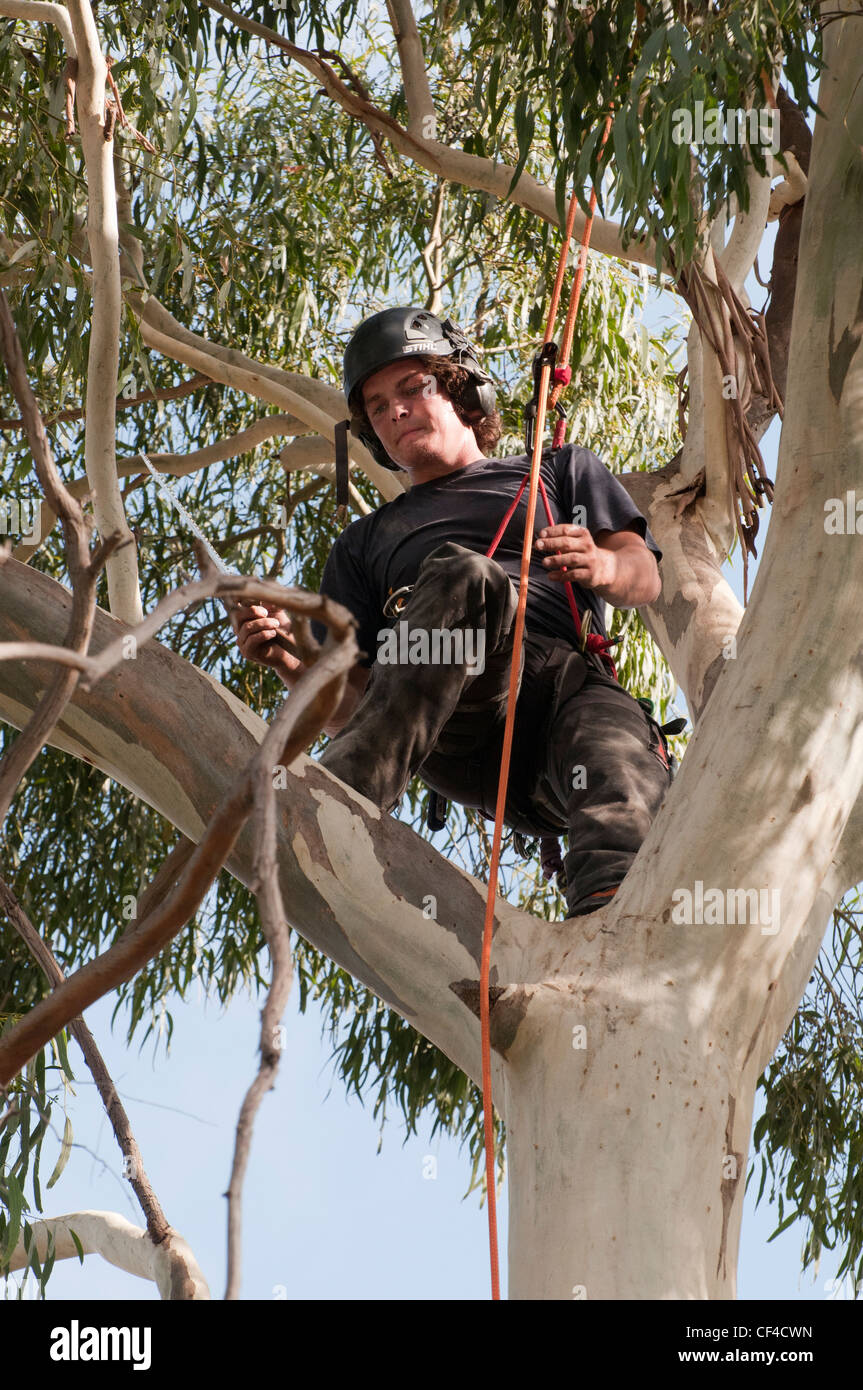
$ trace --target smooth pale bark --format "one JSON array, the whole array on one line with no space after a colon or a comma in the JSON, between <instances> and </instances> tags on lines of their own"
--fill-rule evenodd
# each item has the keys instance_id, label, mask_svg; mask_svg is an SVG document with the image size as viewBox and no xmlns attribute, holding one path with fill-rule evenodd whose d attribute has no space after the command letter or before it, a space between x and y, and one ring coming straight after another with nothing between
<instances>
[{"instance_id":1,"label":"smooth pale bark","mask_svg":"<svg viewBox=\"0 0 863 1390\"><path fill-rule=\"evenodd\" d=\"M78 50L77 113L86 170L88 196L87 229L93 271L92 280L93 307L88 358L86 406L85 465L91 489L97 526L103 540L118 532L125 543L108 559L106 568L111 609L121 620L133 623L141 620L142 612L138 578L136 544L126 520L116 469L115 446L120 323L122 301L119 256L119 239L111 139L105 139L105 88L107 67L88 0L69 0L68 8Z\"/></svg>"},{"instance_id":2,"label":"smooth pale bark","mask_svg":"<svg viewBox=\"0 0 863 1390\"><path fill-rule=\"evenodd\" d=\"M211 342L185 328L152 296L142 303L137 291L130 291L127 298L139 316L141 335L147 345L172 359L195 367L212 378L291 412L309 428L333 443L335 424L348 413L342 392L324 382L254 361L235 349ZM379 466L365 447L348 432L347 441L350 458L360 465L385 499L389 501L404 490L393 472Z\"/></svg>"},{"instance_id":3,"label":"smooth pale bark","mask_svg":"<svg viewBox=\"0 0 863 1390\"><path fill-rule=\"evenodd\" d=\"M53 1234L56 1259L79 1259L79 1252L71 1233L77 1237L84 1254L99 1254L109 1263L135 1276L155 1282L162 1299L206 1301L210 1296L208 1285L188 1245L176 1231L170 1228L164 1241L155 1244L145 1229L136 1227L117 1213L102 1211L83 1211L30 1223L41 1264L47 1256L49 1234ZM25 1268L28 1262L22 1236L11 1256L10 1269L14 1271Z\"/></svg>"},{"instance_id":4,"label":"smooth pale bark","mask_svg":"<svg viewBox=\"0 0 863 1390\"><path fill-rule=\"evenodd\" d=\"M859 594L863 576L863 548L855 535L825 537L823 504L860 476L863 459L863 365L859 348L863 182L858 149L842 133L843 116L859 145L863 114L853 47L853 19L826 30L827 71L818 98L827 115L816 123L812 176L804 214L786 416L773 518L753 598L741 629L739 655L723 669L672 791L605 923L591 921L573 955L578 969L526 997L506 1076L513 1244L528 1254L511 1269L513 1296L566 1296L565 1284L587 1288L587 1297L720 1297L731 1295L755 1083L805 988L835 896L851 882L848 852L859 872L859 802L863 747L863 672L859 644ZM749 926L672 926L670 887L693 887L695 880L724 889L761 886L781 893L780 928L774 935ZM570 1025L587 1026L586 1048L573 1049ZM531 1149L539 1133L554 1137L541 1160Z\"/></svg>"},{"instance_id":5,"label":"smooth pale bark","mask_svg":"<svg viewBox=\"0 0 863 1390\"><path fill-rule=\"evenodd\" d=\"M696 725L722 668L736 655L736 637L743 610L722 572L722 553L717 551L703 518L704 498L699 495L700 477L690 486L671 464L655 472L624 475L621 480L645 517L662 553L662 591L656 602L641 612L647 627L663 654L686 697L692 724Z\"/></svg>"},{"instance_id":6,"label":"smooth pale bark","mask_svg":"<svg viewBox=\"0 0 863 1390\"><path fill-rule=\"evenodd\" d=\"M77 49L73 30L68 11L64 6L52 3L46 3L42 0L0 0L0 15L27 20L33 22L44 22L53 24L59 29L68 56L74 60L77 56Z\"/></svg>"}]
</instances>

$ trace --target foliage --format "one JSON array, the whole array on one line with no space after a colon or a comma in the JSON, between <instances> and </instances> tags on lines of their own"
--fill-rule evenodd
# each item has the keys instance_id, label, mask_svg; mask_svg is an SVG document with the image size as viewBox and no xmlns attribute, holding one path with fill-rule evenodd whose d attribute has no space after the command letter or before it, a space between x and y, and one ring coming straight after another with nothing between
<instances>
[{"instance_id":1,"label":"foliage","mask_svg":"<svg viewBox=\"0 0 863 1390\"><path fill-rule=\"evenodd\" d=\"M72 1075L67 1054L67 1034L65 1030L36 1055L6 1091L0 1133L0 1278L8 1273L9 1263L19 1237L23 1236L27 1260L20 1283L11 1282L18 1299L25 1298L30 1280L35 1279L39 1295L43 1296L55 1259L53 1236L49 1236L45 1258L40 1262L28 1215L43 1211L40 1165L43 1142L55 1127L53 1122L58 1110L65 1111ZM71 1153L73 1138L71 1119L66 1112L59 1155L46 1184L46 1190L51 1189L61 1176ZM19 1015L0 1013L0 1037ZM29 1179L33 1201L28 1200L26 1191ZM57 1072L56 1085L49 1075ZM10 1285L5 1286L8 1299Z\"/></svg>"},{"instance_id":2,"label":"foliage","mask_svg":"<svg viewBox=\"0 0 863 1390\"><path fill-rule=\"evenodd\" d=\"M753 1137L756 1153L761 1152L760 1201L769 1171L771 1180L770 1197L778 1201L779 1224L771 1239L798 1219L805 1218L807 1234L803 1247L803 1269L818 1261L823 1250L843 1246L837 1279L850 1272L853 1287L863 1281L863 1229L859 1218L863 1203L863 1137L859 1126L863 1101L863 1001L861 997L861 966L863 954L859 890L853 891L834 912L831 939L825 944L803 1001L759 1085L764 1095L764 1110L754 1127Z\"/></svg>"}]
</instances>

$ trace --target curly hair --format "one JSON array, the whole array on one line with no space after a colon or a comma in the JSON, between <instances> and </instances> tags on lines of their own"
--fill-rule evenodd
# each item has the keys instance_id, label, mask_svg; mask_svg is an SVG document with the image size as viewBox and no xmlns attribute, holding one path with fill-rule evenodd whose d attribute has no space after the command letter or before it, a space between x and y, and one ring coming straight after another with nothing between
<instances>
[{"instance_id":1,"label":"curly hair","mask_svg":"<svg viewBox=\"0 0 863 1390\"><path fill-rule=\"evenodd\" d=\"M457 365L448 358L419 355L411 360L411 365L422 365L436 380L447 398L451 399L457 418L473 431L478 447L484 456L493 457L502 432L501 418L496 409L490 416L477 416L475 410L472 417L463 404L463 393L471 378L466 369ZM362 386L351 392L349 406L353 421L364 430L375 432L362 402Z\"/></svg>"}]
</instances>

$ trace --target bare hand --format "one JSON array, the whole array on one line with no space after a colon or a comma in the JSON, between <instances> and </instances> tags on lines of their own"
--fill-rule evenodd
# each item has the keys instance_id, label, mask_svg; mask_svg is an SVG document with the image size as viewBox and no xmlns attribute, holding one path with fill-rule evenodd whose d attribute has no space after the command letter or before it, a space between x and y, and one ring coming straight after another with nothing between
<instances>
[{"instance_id":1,"label":"bare hand","mask_svg":"<svg viewBox=\"0 0 863 1390\"><path fill-rule=\"evenodd\" d=\"M607 588L613 586L616 577L617 565L614 552L597 546L587 528L568 523L545 527L536 542L536 550L545 555L542 562L552 580L560 582L572 581L587 589Z\"/></svg>"},{"instance_id":2,"label":"bare hand","mask_svg":"<svg viewBox=\"0 0 863 1390\"><path fill-rule=\"evenodd\" d=\"M237 637L238 648L244 659L269 666L279 671L291 672L301 668L302 663L273 641L278 632L285 636L291 635L291 619L287 612L273 604L257 603L248 605L238 605L231 613L231 622Z\"/></svg>"}]
</instances>

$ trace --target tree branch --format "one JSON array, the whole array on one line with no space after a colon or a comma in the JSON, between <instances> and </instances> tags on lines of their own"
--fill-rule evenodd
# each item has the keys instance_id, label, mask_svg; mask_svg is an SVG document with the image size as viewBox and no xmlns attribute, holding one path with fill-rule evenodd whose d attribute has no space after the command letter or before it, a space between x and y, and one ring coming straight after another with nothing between
<instances>
[{"instance_id":1,"label":"tree branch","mask_svg":"<svg viewBox=\"0 0 863 1390\"><path fill-rule=\"evenodd\" d=\"M432 220L429 232L429 238L421 253L422 261L429 285L429 293L425 306L428 311L439 316L443 308L442 292L443 279L442 272L442 251L443 245L441 230L445 194L443 181L438 181L433 208Z\"/></svg>"},{"instance_id":2,"label":"tree branch","mask_svg":"<svg viewBox=\"0 0 863 1390\"><path fill-rule=\"evenodd\" d=\"M172 591L149 613L138 627L122 634L96 657L73 649L34 642L0 642L0 661L51 661L85 674L84 687L89 690L122 662L138 655L140 646L150 640L167 621L177 613L208 598L229 599L235 601L276 603L297 615L297 621L315 619L328 624L340 642L353 630L353 620L345 608L324 597L250 576L213 573Z\"/></svg>"},{"instance_id":3,"label":"tree branch","mask_svg":"<svg viewBox=\"0 0 863 1390\"><path fill-rule=\"evenodd\" d=\"M235 349L227 348L200 337L181 326L152 295L143 303L136 291L128 291L127 299L139 318L141 335L147 345L169 357L205 371L215 379L291 412L309 427L334 443L335 423L346 416L346 405L342 391L323 382L256 362ZM403 490L391 472L380 467L357 439L348 433L348 454L364 471L387 501Z\"/></svg>"},{"instance_id":4,"label":"tree branch","mask_svg":"<svg viewBox=\"0 0 863 1390\"><path fill-rule=\"evenodd\" d=\"M0 15L34 21L51 23L59 29L68 57L73 60L77 58L77 45L68 10L60 4L44 3L40 0L0 0Z\"/></svg>"},{"instance_id":5,"label":"tree branch","mask_svg":"<svg viewBox=\"0 0 863 1390\"><path fill-rule=\"evenodd\" d=\"M753 266L764 235L770 198L771 175L769 171L763 176L758 173L750 154L747 181L749 192L749 213L738 212L728 241L718 254L718 259L734 291L742 298L745 294L744 283Z\"/></svg>"},{"instance_id":6,"label":"tree branch","mask_svg":"<svg viewBox=\"0 0 863 1390\"><path fill-rule=\"evenodd\" d=\"M785 400L793 312L797 282L799 245L805 205L805 198L782 209L775 242L770 280L770 301L765 314L771 370L778 394ZM779 87L776 98L780 113L780 152L794 159L805 175L809 169L812 140L812 133L799 109L783 88ZM775 411L773 405L757 392L750 405L747 418L754 432L764 432Z\"/></svg>"},{"instance_id":7,"label":"tree branch","mask_svg":"<svg viewBox=\"0 0 863 1390\"><path fill-rule=\"evenodd\" d=\"M174 387L152 390L148 389L132 397L117 397L115 401L115 410L122 411L150 401L165 401L178 399L204 387L214 384L212 379L201 374L196 374L193 378ZM84 418L86 414L86 408L76 408L65 410L43 417L46 427L58 422L72 422ZM23 419L0 419L0 431L20 430L24 428Z\"/></svg>"},{"instance_id":8,"label":"tree branch","mask_svg":"<svg viewBox=\"0 0 863 1390\"><path fill-rule=\"evenodd\" d=\"M251 808L256 777L272 775L275 765L288 765L313 740L328 721L342 697L347 673L356 662L357 648L349 613L331 601L297 591L292 594L279 586L263 584L261 590L281 591L277 603L304 616L311 610L331 628L323 650L277 714L260 747L235 784L229 787L195 850L188 857L176 887L166 900L158 901L133 932L127 932L110 949L66 979L0 1039L0 1085L6 1084L39 1049L73 1018L105 994L127 980L163 949L193 916L233 846ZM92 679L92 668L108 670L122 658L123 637L90 662ZM156 631L171 603L164 600L138 631L139 639Z\"/></svg>"},{"instance_id":9,"label":"tree branch","mask_svg":"<svg viewBox=\"0 0 863 1390\"><path fill-rule=\"evenodd\" d=\"M323 482L332 483L335 479L335 462L331 445L319 436L314 436L295 441L283 448L280 453L280 461L287 472L298 471L315 472ZM369 515L373 509L360 494L353 482L349 479L349 494L355 510L361 515ZM391 475L398 482L398 475Z\"/></svg>"},{"instance_id":10,"label":"tree branch","mask_svg":"<svg viewBox=\"0 0 863 1390\"><path fill-rule=\"evenodd\" d=\"M409 113L408 133L425 140L434 140L436 135L436 115L427 73L424 54L412 6L409 0L387 0L387 10L396 41L406 102Z\"/></svg>"},{"instance_id":11,"label":"tree branch","mask_svg":"<svg viewBox=\"0 0 863 1390\"><path fill-rule=\"evenodd\" d=\"M101 565L89 554L87 528L80 506L65 488L56 468L35 398L27 378L19 340L4 292L0 288L0 353L5 363L9 383L20 408L40 485L49 504L62 519L69 573L72 583L73 603L66 643L73 651L84 653L89 643L95 607L97 581ZM55 672L42 700L25 728L0 763L0 823L4 819L19 782L39 752L77 684L79 668L71 665L66 671ZM101 548L102 556L108 555L118 542L119 537L112 537Z\"/></svg>"},{"instance_id":12,"label":"tree branch","mask_svg":"<svg viewBox=\"0 0 863 1390\"><path fill-rule=\"evenodd\" d=\"M274 778L262 767L255 780L253 826L256 849L253 870L255 878L254 888L260 912L263 934L268 944L272 966L272 980L261 1016L260 1052L261 1058L258 1072L244 1099L237 1125L234 1156L228 1191L228 1243L226 1301L239 1297L241 1270L241 1194L250 1152L254 1118L266 1092L273 1087L280 1060L280 1024L289 995L293 976L293 965L288 928L278 878L278 872Z\"/></svg>"},{"instance_id":13,"label":"tree branch","mask_svg":"<svg viewBox=\"0 0 863 1390\"><path fill-rule=\"evenodd\" d=\"M109 1263L129 1273L156 1283L163 1300L207 1300L210 1296L206 1281L189 1247L176 1231L171 1230L164 1241L155 1245L147 1231L134 1226L118 1213L99 1211L84 1211L33 1222L31 1226L38 1258L43 1263L47 1255L49 1236L53 1236L55 1259L79 1258L79 1251L72 1234L76 1236L84 1254L98 1253ZM28 1266L29 1258L22 1235L11 1256L10 1269L14 1271Z\"/></svg>"},{"instance_id":14,"label":"tree branch","mask_svg":"<svg viewBox=\"0 0 863 1390\"><path fill-rule=\"evenodd\" d=\"M159 454L147 455L156 471L177 477L186 476L211 464L250 451L269 438L303 431L306 427L292 415L271 415L262 417L245 430L186 455L174 454ZM19 543L12 557L24 564L35 553L48 537L57 516L46 502L40 508L39 525L32 539ZM141 454L117 459L117 477L121 478L145 472ZM71 497L84 498L92 495L89 479L85 477L72 480L66 487Z\"/></svg>"},{"instance_id":15,"label":"tree branch","mask_svg":"<svg viewBox=\"0 0 863 1390\"><path fill-rule=\"evenodd\" d=\"M274 31L240 14L219 0L204 0L205 4L242 29L263 39L287 53L319 81L328 95L348 113L375 130L383 132L395 149L431 172L447 180L492 193L499 198L524 207L556 226L560 225L553 189L543 185L526 173L521 174L512 192L508 193L515 169L483 157L471 155L431 139L424 139L406 130L387 112L351 91L326 62L315 54L294 45ZM655 266L656 248L651 238L634 238L624 249L618 224L594 218L591 244L594 249L632 263ZM575 216L574 237L582 236L585 218L580 206Z\"/></svg>"},{"instance_id":16,"label":"tree branch","mask_svg":"<svg viewBox=\"0 0 863 1390\"><path fill-rule=\"evenodd\" d=\"M79 54L77 101L88 192L87 229L93 273L92 287L93 307L88 358L86 409L85 463L92 490L97 527L103 539L117 533L123 543L106 565L111 609L120 620L135 623L142 614L135 545L125 515L116 471L115 448L116 429L115 396L119 365L119 345L122 302L116 193L113 176L112 145L105 123L105 86L107 71L89 0L69 0L69 10Z\"/></svg>"},{"instance_id":17,"label":"tree branch","mask_svg":"<svg viewBox=\"0 0 863 1390\"><path fill-rule=\"evenodd\" d=\"M391 819L308 758L300 757L279 794L279 873L290 924L439 1045L475 1080L480 1074L475 1022L447 987L451 981L478 975L485 887L449 863L411 829ZM266 727L257 715L216 681L157 643L148 643L85 693L79 690L52 738L55 745L93 762L160 811L187 837L197 840L225 794L245 768ZM60 632L70 595L49 577L10 560L0 574L0 638L26 631L46 643ZM507 979L516 977L534 922L502 901L497 907L496 958ZM20 663L0 662L0 717L18 726L44 678L37 666L26 672ZM251 885L254 841L247 825L225 867L243 882ZM118 624L99 611L91 650L100 651L116 641ZM107 736L109 746L93 746L93 731L116 723L125 731ZM427 893L436 895L438 919L429 919ZM218 758L202 757L201 748L219 748ZM299 697L299 686L289 696L288 705ZM498 1108L505 1107L505 1097L496 1093Z\"/></svg>"}]
</instances>

